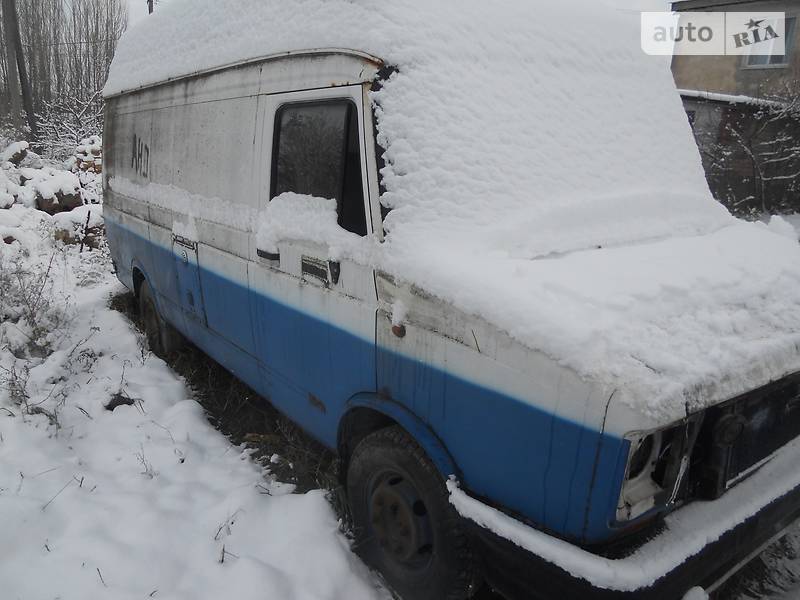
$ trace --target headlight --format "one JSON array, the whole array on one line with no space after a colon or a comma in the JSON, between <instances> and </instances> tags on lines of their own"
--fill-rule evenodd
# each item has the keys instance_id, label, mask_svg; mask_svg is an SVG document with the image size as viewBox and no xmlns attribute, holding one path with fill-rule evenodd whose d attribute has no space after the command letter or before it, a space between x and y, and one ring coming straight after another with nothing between
<instances>
[{"instance_id":1,"label":"headlight","mask_svg":"<svg viewBox=\"0 0 800 600\"><path fill-rule=\"evenodd\" d=\"M624 436L630 443L630 447L626 472L617 507L617 521L622 522L631 521L654 509L664 509L672 507L684 497L689 469L691 453L704 416L700 414L688 418L679 425L655 431L634 433Z\"/></svg>"},{"instance_id":2,"label":"headlight","mask_svg":"<svg viewBox=\"0 0 800 600\"><path fill-rule=\"evenodd\" d=\"M646 434L634 434L626 437L630 443L630 448L627 468L617 513L617 520L622 521L630 521L654 508L656 497L662 490L652 476L662 447L662 436L660 432Z\"/></svg>"},{"instance_id":3,"label":"headlight","mask_svg":"<svg viewBox=\"0 0 800 600\"><path fill-rule=\"evenodd\" d=\"M630 456L627 477L628 480L636 478L643 473L648 466L652 466L654 451L656 447L656 434L652 434L644 437L637 442Z\"/></svg>"}]
</instances>

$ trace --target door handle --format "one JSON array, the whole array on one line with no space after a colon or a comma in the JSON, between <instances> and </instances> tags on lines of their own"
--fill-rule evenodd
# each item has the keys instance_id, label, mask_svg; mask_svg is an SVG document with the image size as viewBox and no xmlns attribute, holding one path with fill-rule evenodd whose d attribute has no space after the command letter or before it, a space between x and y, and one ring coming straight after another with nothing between
<instances>
[{"instance_id":1,"label":"door handle","mask_svg":"<svg viewBox=\"0 0 800 600\"><path fill-rule=\"evenodd\" d=\"M341 266L340 262L336 261L328 261L328 265L330 274L331 282L333 285L337 285L339 281L341 273Z\"/></svg>"},{"instance_id":2,"label":"door handle","mask_svg":"<svg viewBox=\"0 0 800 600\"><path fill-rule=\"evenodd\" d=\"M304 276L309 276L321 281L327 285L329 282L328 262L317 258L306 256L302 256L301 261L301 271Z\"/></svg>"},{"instance_id":3,"label":"door handle","mask_svg":"<svg viewBox=\"0 0 800 600\"><path fill-rule=\"evenodd\" d=\"M259 257L267 260L274 261L280 261L280 253L271 253L264 251L260 249L257 249L257 253Z\"/></svg>"},{"instance_id":4,"label":"door handle","mask_svg":"<svg viewBox=\"0 0 800 600\"><path fill-rule=\"evenodd\" d=\"M340 279L341 271L341 266L340 262L331 260L327 261L309 256L302 256L301 263L302 274L312 277L322 281L327 284L337 285Z\"/></svg>"}]
</instances>

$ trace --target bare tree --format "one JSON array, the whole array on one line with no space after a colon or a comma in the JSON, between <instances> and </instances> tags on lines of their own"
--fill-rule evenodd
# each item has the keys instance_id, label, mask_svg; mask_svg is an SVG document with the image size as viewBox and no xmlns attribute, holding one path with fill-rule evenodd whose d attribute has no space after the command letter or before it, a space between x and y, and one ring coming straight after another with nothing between
<instances>
[{"instance_id":1,"label":"bare tree","mask_svg":"<svg viewBox=\"0 0 800 600\"><path fill-rule=\"evenodd\" d=\"M716 104L719 126L712 129L696 128L695 132L711 189L717 199L739 216L754 217L765 214L800 212L800 81L785 83L780 91L735 104Z\"/></svg>"},{"instance_id":2,"label":"bare tree","mask_svg":"<svg viewBox=\"0 0 800 600\"><path fill-rule=\"evenodd\" d=\"M17 26L14 20L13 0L2 0L3 45L5 49L6 69L6 87L8 102L8 108L10 124L19 133L22 128L21 115L22 111L20 85L17 70Z\"/></svg>"},{"instance_id":3,"label":"bare tree","mask_svg":"<svg viewBox=\"0 0 800 600\"><path fill-rule=\"evenodd\" d=\"M37 135L37 130L36 119L33 104L32 90L28 76L25 55L22 45L19 24L19 20L16 8L16 0L7 0L9 27L14 39L14 46L16 57L16 62L21 90L23 105L28 120L28 124L32 137L35 139Z\"/></svg>"},{"instance_id":4,"label":"bare tree","mask_svg":"<svg viewBox=\"0 0 800 600\"><path fill-rule=\"evenodd\" d=\"M73 97L61 97L46 103L43 112L39 117L39 143L46 158L63 159L73 155L76 148L85 138L102 133L103 117L103 104L99 89L93 96L85 100Z\"/></svg>"},{"instance_id":5,"label":"bare tree","mask_svg":"<svg viewBox=\"0 0 800 600\"><path fill-rule=\"evenodd\" d=\"M29 75L33 110L39 117L37 123L44 120L50 125L64 120L70 122L70 127L75 128L74 113L81 113L89 104L94 106L85 112L94 112L99 99L97 92L103 87L119 38L127 27L128 9L126 0L16 0L21 37L20 44L25 58L23 66ZM0 95L0 121L12 111L11 100L19 95L10 93L15 78L9 77L8 58L0 66L0 81L4 93ZM8 53L7 33L0 36L0 43ZM98 129L90 129L87 134L99 133Z\"/></svg>"}]
</instances>

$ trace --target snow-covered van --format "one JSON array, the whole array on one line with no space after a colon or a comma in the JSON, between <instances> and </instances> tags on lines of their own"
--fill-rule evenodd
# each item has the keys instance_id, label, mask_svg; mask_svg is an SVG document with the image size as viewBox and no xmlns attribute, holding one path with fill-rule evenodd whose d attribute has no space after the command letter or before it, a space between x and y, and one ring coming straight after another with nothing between
<instances>
[{"instance_id":1,"label":"snow-covered van","mask_svg":"<svg viewBox=\"0 0 800 600\"><path fill-rule=\"evenodd\" d=\"M800 248L790 227L778 217L769 224L739 222L711 197L666 58L645 56L639 48L639 14L618 0L562 0L556 3L405 0L377 3L354 0L174 0L123 37L105 91L105 213L109 240L119 277L138 297L152 350L166 354L186 337L340 456L358 553L405 599L467 599L484 581L513 598L680 598L695 585L712 589L800 516L800 378Z\"/></svg>"}]
</instances>

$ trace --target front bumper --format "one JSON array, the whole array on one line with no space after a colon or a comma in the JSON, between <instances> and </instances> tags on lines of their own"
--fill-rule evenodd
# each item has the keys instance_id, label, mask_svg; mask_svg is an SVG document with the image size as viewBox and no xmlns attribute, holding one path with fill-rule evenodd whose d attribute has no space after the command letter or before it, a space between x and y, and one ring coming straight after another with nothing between
<instances>
[{"instance_id":1,"label":"front bumper","mask_svg":"<svg viewBox=\"0 0 800 600\"><path fill-rule=\"evenodd\" d=\"M508 516L466 495L451 482L451 501L468 523L476 549L483 559L486 577L489 583L510 599L557 598L606 599L679 600L692 587L701 586L711 591L767 545L782 535L800 516L800 442L796 440L782 449L758 471L717 500L707 502L697 501L667 516L664 531L625 558L611 559L597 555L528 527Z\"/></svg>"}]
</instances>

